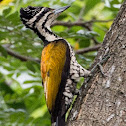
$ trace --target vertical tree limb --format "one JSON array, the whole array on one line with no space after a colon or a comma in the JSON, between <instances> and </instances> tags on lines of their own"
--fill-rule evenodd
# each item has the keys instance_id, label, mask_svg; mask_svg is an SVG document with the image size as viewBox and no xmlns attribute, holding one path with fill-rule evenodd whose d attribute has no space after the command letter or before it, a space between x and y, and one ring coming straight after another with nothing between
<instances>
[{"instance_id":1,"label":"vertical tree limb","mask_svg":"<svg viewBox=\"0 0 126 126\"><path fill-rule=\"evenodd\" d=\"M101 60L104 56L104 55L109 54L111 55L109 60L103 66L105 74L107 74L107 77L103 77L100 72L97 71L91 79L86 86L83 86L82 93L82 95L78 97L68 119L68 126L125 126L126 124L126 0L125 0L121 7L119 12L110 29L106 35L101 48L100 49L92 67Z\"/></svg>"}]
</instances>

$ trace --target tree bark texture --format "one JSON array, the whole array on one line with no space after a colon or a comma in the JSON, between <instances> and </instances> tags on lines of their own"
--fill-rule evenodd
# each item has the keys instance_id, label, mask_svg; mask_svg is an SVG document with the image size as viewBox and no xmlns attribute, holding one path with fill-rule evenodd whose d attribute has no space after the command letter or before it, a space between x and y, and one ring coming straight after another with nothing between
<instances>
[{"instance_id":1,"label":"tree bark texture","mask_svg":"<svg viewBox=\"0 0 126 126\"><path fill-rule=\"evenodd\" d=\"M125 0L121 7L119 12L110 29L106 35L105 37L102 45L98 52L98 54L92 67L97 63L106 55L110 54L110 58L107 61L107 62L102 65L104 70L104 72L107 76L105 77L104 78L99 70L97 70L94 75L85 85L87 85L82 87L82 91L81 95L77 98L75 103L71 111L69 116L67 125L70 126L126 126L126 0Z\"/></svg>"}]
</instances>

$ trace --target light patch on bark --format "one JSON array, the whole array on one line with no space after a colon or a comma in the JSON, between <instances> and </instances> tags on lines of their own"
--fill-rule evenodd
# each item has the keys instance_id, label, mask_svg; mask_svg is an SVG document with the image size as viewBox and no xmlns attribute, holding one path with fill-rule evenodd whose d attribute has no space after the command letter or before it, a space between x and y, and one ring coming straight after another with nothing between
<instances>
[{"instance_id":1,"label":"light patch on bark","mask_svg":"<svg viewBox=\"0 0 126 126\"><path fill-rule=\"evenodd\" d=\"M118 78L119 83L120 82L122 81L122 80L120 76Z\"/></svg>"},{"instance_id":2,"label":"light patch on bark","mask_svg":"<svg viewBox=\"0 0 126 126\"><path fill-rule=\"evenodd\" d=\"M119 115L121 118L123 114L123 110L121 110Z\"/></svg>"},{"instance_id":3,"label":"light patch on bark","mask_svg":"<svg viewBox=\"0 0 126 126\"><path fill-rule=\"evenodd\" d=\"M110 70L108 77L109 77L106 83L105 88L109 88L111 83L111 78L113 71L114 73L115 67L114 65L113 65Z\"/></svg>"},{"instance_id":4,"label":"light patch on bark","mask_svg":"<svg viewBox=\"0 0 126 126\"><path fill-rule=\"evenodd\" d=\"M118 99L115 104L117 105L117 109L120 105L121 103L122 102Z\"/></svg>"},{"instance_id":5,"label":"light patch on bark","mask_svg":"<svg viewBox=\"0 0 126 126\"><path fill-rule=\"evenodd\" d=\"M105 87L108 88L110 87L110 80L111 79L107 80L106 85Z\"/></svg>"},{"instance_id":6,"label":"light patch on bark","mask_svg":"<svg viewBox=\"0 0 126 126\"><path fill-rule=\"evenodd\" d=\"M111 114L106 120L108 123L115 115L115 114Z\"/></svg>"},{"instance_id":7,"label":"light patch on bark","mask_svg":"<svg viewBox=\"0 0 126 126\"><path fill-rule=\"evenodd\" d=\"M76 116L78 115L78 112L76 110L73 114L73 119L77 117Z\"/></svg>"},{"instance_id":8,"label":"light patch on bark","mask_svg":"<svg viewBox=\"0 0 126 126\"><path fill-rule=\"evenodd\" d=\"M114 72L115 68L115 66L113 65L110 71L110 75L111 74Z\"/></svg>"},{"instance_id":9,"label":"light patch on bark","mask_svg":"<svg viewBox=\"0 0 126 126\"><path fill-rule=\"evenodd\" d=\"M105 51L105 55L107 55L109 51L109 46Z\"/></svg>"}]
</instances>

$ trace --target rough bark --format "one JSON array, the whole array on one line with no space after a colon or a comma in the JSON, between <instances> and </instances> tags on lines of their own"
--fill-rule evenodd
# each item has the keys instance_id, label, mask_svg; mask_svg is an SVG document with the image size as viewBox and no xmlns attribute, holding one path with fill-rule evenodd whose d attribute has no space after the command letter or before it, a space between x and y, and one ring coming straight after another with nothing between
<instances>
[{"instance_id":1,"label":"rough bark","mask_svg":"<svg viewBox=\"0 0 126 126\"><path fill-rule=\"evenodd\" d=\"M98 54L92 67L102 59L106 54L110 54L110 58L103 65L104 72L107 76L104 78L99 70L97 70L94 75L88 82L88 84L85 83L86 86L83 86L81 95L78 97L75 103L68 119L68 126L126 126L126 0L125 0L121 7L119 12L110 29L106 35L103 42L102 47L99 49Z\"/></svg>"}]
</instances>

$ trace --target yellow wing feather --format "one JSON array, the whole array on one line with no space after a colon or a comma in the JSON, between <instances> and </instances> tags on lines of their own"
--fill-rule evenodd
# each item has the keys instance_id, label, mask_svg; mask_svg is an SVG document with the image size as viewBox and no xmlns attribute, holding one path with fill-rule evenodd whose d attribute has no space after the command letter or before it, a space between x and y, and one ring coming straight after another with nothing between
<instances>
[{"instance_id":1,"label":"yellow wing feather","mask_svg":"<svg viewBox=\"0 0 126 126\"><path fill-rule=\"evenodd\" d=\"M41 63L41 73L44 85L44 89L45 95L47 106L49 110L49 111L53 111L52 110L55 105L55 102L56 98L59 88L61 80L62 73L63 69L66 59L66 45L61 41L59 42L53 42L49 44L44 48L42 52Z\"/></svg>"}]
</instances>

